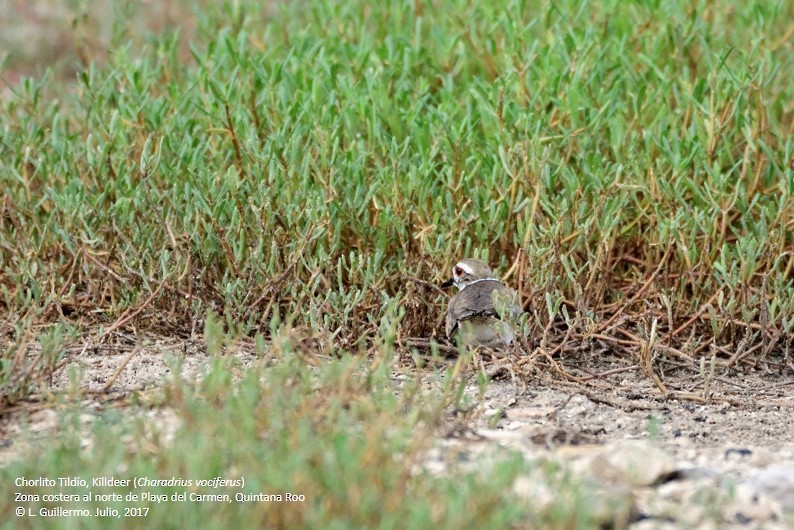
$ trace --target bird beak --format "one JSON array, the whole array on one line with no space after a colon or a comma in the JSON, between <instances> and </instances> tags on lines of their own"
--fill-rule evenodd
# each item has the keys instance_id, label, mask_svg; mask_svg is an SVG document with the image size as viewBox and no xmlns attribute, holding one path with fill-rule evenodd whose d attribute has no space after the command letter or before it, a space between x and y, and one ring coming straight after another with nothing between
<instances>
[{"instance_id":1,"label":"bird beak","mask_svg":"<svg viewBox=\"0 0 794 530\"><path fill-rule=\"evenodd\" d=\"M453 285L455 282L454 278L450 278L442 283L439 287L443 289L447 288Z\"/></svg>"}]
</instances>

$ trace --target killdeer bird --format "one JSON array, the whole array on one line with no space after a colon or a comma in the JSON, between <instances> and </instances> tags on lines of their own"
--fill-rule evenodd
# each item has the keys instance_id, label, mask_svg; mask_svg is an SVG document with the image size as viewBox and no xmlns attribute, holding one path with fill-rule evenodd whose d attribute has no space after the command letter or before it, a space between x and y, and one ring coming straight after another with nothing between
<instances>
[{"instance_id":1,"label":"killdeer bird","mask_svg":"<svg viewBox=\"0 0 794 530\"><path fill-rule=\"evenodd\" d=\"M454 285L460 290L449 301L446 317L446 336L451 340L460 332L463 344L472 347L481 346L496 348L511 344L513 340L513 333L510 322L516 319L522 311L518 303L517 293L504 285L496 278L488 265L482 261L475 259L462 259L452 268L452 277L441 285L442 288Z\"/></svg>"}]
</instances>

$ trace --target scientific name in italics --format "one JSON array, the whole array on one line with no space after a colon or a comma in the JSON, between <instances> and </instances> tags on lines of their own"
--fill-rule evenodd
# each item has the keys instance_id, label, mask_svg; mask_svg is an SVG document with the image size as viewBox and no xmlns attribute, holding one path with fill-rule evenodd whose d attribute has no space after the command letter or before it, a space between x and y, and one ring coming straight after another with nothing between
<instances>
[{"instance_id":1,"label":"scientific name in italics","mask_svg":"<svg viewBox=\"0 0 794 530\"><path fill-rule=\"evenodd\" d=\"M188 479L173 477L165 479L145 477L137 477L134 482L135 488L154 487L181 487L185 488L196 487L222 488L227 487L239 488L244 486L244 479L227 479L220 477L216 477L208 479Z\"/></svg>"}]
</instances>

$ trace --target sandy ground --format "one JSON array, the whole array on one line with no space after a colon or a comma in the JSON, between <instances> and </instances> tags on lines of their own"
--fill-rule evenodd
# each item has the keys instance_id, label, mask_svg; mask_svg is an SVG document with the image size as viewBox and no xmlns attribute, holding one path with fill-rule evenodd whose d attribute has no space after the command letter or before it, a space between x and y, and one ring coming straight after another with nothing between
<instances>
[{"instance_id":1,"label":"sandy ground","mask_svg":"<svg viewBox=\"0 0 794 530\"><path fill-rule=\"evenodd\" d=\"M650 379L636 370L619 371L627 366L625 360L592 359L584 368L593 373L618 372L589 382L587 386L543 381L516 381L508 374L490 385L482 399L478 400L476 385L468 388L473 408L451 427L436 458L445 463L451 446L462 452L491 452L494 446L521 451L528 459L547 458L562 463L576 475L600 484L604 491L626 496L621 487L631 490L633 528L747 528L794 528L794 377L758 369L722 377L719 367L710 385L711 395L706 402L697 401L704 382L699 373L693 377L692 370L668 373L665 382L668 389L692 390L687 399L664 398ZM537 483L535 479L528 495L535 506L538 502ZM709 506L718 512L717 521L709 513ZM480 461L478 457L467 455L466 461Z\"/></svg>"},{"instance_id":2,"label":"sandy ground","mask_svg":"<svg viewBox=\"0 0 794 530\"><path fill-rule=\"evenodd\" d=\"M622 497L631 498L633 528L714 527L713 512L699 500L706 494L722 508L720 527L743 527L747 523L766 528L786 528L794 522L794 379L789 375L754 369L722 377L718 369L708 401L697 401L704 380L692 370L666 373L666 387L692 391L688 399L664 398L651 380L622 360L600 358L578 367L604 375L585 384L564 383L541 371L534 381L512 376L508 368L492 370L494 378L482 397L472 375L464 410L449 410L447 423L439 432L435 451L428 454L426 465L431 472L499 457L509 451L520 451L529 459L552 458ZM178 340L154 341L137 348L129 336L125 346L71 349L68 363L52 376L52 388L66 391L75 385L90 392L107 390L86 401L86 410L98 411L114 399L155 386L180 365L183 379L196 380L210 359L200 342ZM0 464L9 462L56 429L60 417L56 409L28 407L0 418ZM145 412L165 431L174 432L179 421L166 407ZM259 359L248 350L234 352L238 369L244 370ZM394 370L397 387L411 370ZM528 495L538 503L537 480L533 480Z\"/></svg>"}]
</instances>

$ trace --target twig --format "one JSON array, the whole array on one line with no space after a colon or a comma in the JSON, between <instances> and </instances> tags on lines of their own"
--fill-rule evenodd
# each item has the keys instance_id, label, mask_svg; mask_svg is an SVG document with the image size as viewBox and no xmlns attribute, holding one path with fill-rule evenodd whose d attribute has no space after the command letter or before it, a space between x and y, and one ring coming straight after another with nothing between
<instances>
[{"instance_id":1,"label":"twig","mask_svg":"<svg viewBox=\"0 0 794 530\"><path fill-rule=\"evenodd\" d=\"M593 402L607 405L624 410L627 412L631 412L635 410L661 410L667 408L665 405L655 405L643 403L633 403L623 400L615 399L607 397L605 395L593 392L584 388L579 384L557 380L556 384L573 388L573 393L578 393L583 395Z\"/></svg>"},{"instance_id":2,"label":"twig","mask_svg":"<svg viewBox=\"0 0 794 530\"><path fill-rule=\"evenodd\" d=\"M518 249L519 269L518 288L519 304L523 312L525 306L524 287L524 281L526 257L526 252L523 247Z\"/></svg>"},{"instance_id":3,"label":"twig","mask_svg":"<svg viewBox=\"0 0 794 530\"><path fill-rule=\"evenodd\" d=\"M642 344L639 356L643 364L644 369L646 373L652 380L661 393L665 396L669 391L661 380L661 379L653 368L653 363L655 359L655 348L657 324L658 320L654 318L652 324L649 338L647 342Z\"/></svg>"},{"instance_id":4,"label":"twig","mask_svg":"<svg viewBox=\"0 0 794 530\"><path fill-rule=\"evenodd\" d=\"M269 298L268 303L260 319L262 323L269 314L276 299L276 291L281 285L292 273L297 264L304 255L306 247L314 238L314 233L317 228L326 225L325 221L317 225L310 226L302 240L299 249L293 253L292 259L283 272L278 276L270 281L263 291L262 295L252 303L248 305L244 314L247 318L256 307L267 298Z\"/></svg>"},{"instance_id":5,"label":"twig","mask_svg":"<svg viewBox=\"0 0 794 530\"><path fill-rule=\"evenodd\" d=\"M141 351L142 348L140 346L136 346L125 357L112 375L99 391L99 393L106 393L115 382L125 367L134 356Z\"/></svg>"},{"instance_id":6,"label":"twig","mask_svg":"<svg viewBox=\"0 0 794 530\"><path fill-rule=\"evenodd\" d=\"M424 286L442 295L447 298L450 295L435 284L412 276L406 275L402 275L401 279L413 282L420 285Z\"/></svg>"},{"instance_id":7,"label":"twig","mask_svg":"<svg viewBox=\"0 0 794 530\"><path fill-rule=\"evenodd\" d=\"M638 369L639 365L635 364L627 367L623 367L614 369L599 373L592 373L585 369L579 367L579 369L584 371L590 375L590 377L580 378L581 381L588 381L594 379L601 379L607 376Z\"/></svg>"},{"instance_id":8,"label":"twig","mask_svg":"<svg viewBox=\"0 0 794 530\"><path fill-rule=\"evenodd\" d=\"M562 350L569 340L573 330L573 326L567 328L567 330L565 335L561 343L554 347L549 353L551 355L555 354Z\"/></svg>"},{"instance_id":9,"label":"twig","mask_svg":"<svg viewBox=\"0 0 794 530\"><path fill-rule=\"evenodd\" d=\"M606 322L601 325L602 329L608 327L632 304L640 297L656 278L665 264L672 250L673 246L669 245L657 267L648 279L643 284L637 292L623 305L621 309L612 315Z\"/></svg>"},{"instance_id":10,"label":"twig","mask_svg":"<svg viewBox=\"0 0 794 530\"><path fill-rule=\"evenodd\" d=\"M236 134L230 112L229 105L225 101L224 106L228 132L231 137L235 156L236 167L241 178L248 178L244 170L243 159L239 141Z\"/></svg>"},{"instance_id":11,"label":"twig","mask_svg":"<svg viewBox=\"0 0 794 530\"><path fill-rule=\"evenodd\" d=\"M217 238L220 242L229 265L232 269L236 278L241 278L241 273L239 267L235 258L234 253L225 236L226 232L213 217L210 217L210 221L212 225Z\"/></svg>"},{"instance_id":12,"label":"twig","mask_svg":"<svg viewBox=\"0 0 794 530\"><path fill-rule=\"evenodd\" d=\"M560 364L555 361L548 350L542 346L538 348L537 347L536 352L540 352L549 362L554 370L560 375L564 378L570 381L577 382L582 382L583 379L572 375L568 373L563 369L561 368Z\"/></svg>"},{"instance_id":13,"label":"twig","mask_svg":"<svg viewBox=\"0 0 794 530\"><path fill-rule=\"evenodd\" d=\"M680 326L673 331L670 335L671 338L674 337L687 328L694 322L700 318L703 314L711 305L722 291L725 285L721 285L715 292L706 303L702 304L700 308L693 316Z\"/></svg>"},{"instance_id":14,"label":"twig","mask_svg":"<svg viewBox=\"0 0 794 530\"><path fill-rule=\"evenodd\" d=\"M679 350L662 344L657 344L657 347L676 357L683 359L691 363L695 362L694 358Z\"/></svg>"},{"instance_id":15,"label":"twig","mask_svg":"<svg viewBox=\"0 0 794 530\"><path fill-rule=\"evenodd\" d=\"M125 278L121 276L109 267L103 264L88 252L86 252L84 248L80 247L83 256L87 257L87 258L103 271L112 276L118 281L124 283L129 283L129 279Z\"/></svg>"},{"instance_id":16,"label":"twig","mask_svg":"<svg viewBox=\"0 0 794 530\"><path fill-rule=\"evenodd\" d=\"M715 376L714 379L721 382L734 386L743 390L750 390L749 387L740 384L729 380L719 376ZM794 384L794 382L791 383Z\"/></svg>"},{"instance_id":17,"label":"twig","mask_svg":"<svg viewBox=\"0 0 794 530\"><path fill-rule=\"evenodd\" d=\"M127 323L133 319L138 315L154 300L163 287L164 283L163 281L155 290L136 310L129 314L118 319L106 330L105 330L100 338L100 342L111 333Z\"/></svg>"},{"instance_id":18,"label":"twig","mask_svg":"<svg viewBox=\"0 0 794 530\"><path fill-rule=\"evenodd\" d=\"M735 353L734 353L726 364L726 366L729 370L738 362L743 360L755 351L764 346L763 342L760 342L745 351L748 340L743 339L740 343ZM730 355L730 352L715 344L712 344L712 346L723 353Z\"/></svg>"},{"instance_id":19,"label":"twig","mask_svg":"<svg viewBox=\"0 0 794 530\"><path fill-rule=\"evenodd\" d=\"M610 336L597 333L589 335L591 337L605 341L614 343L626 346L641 346L641 343L637 341L633 341L620 339L615 338Z\"/></svg>"}]
</instances>

